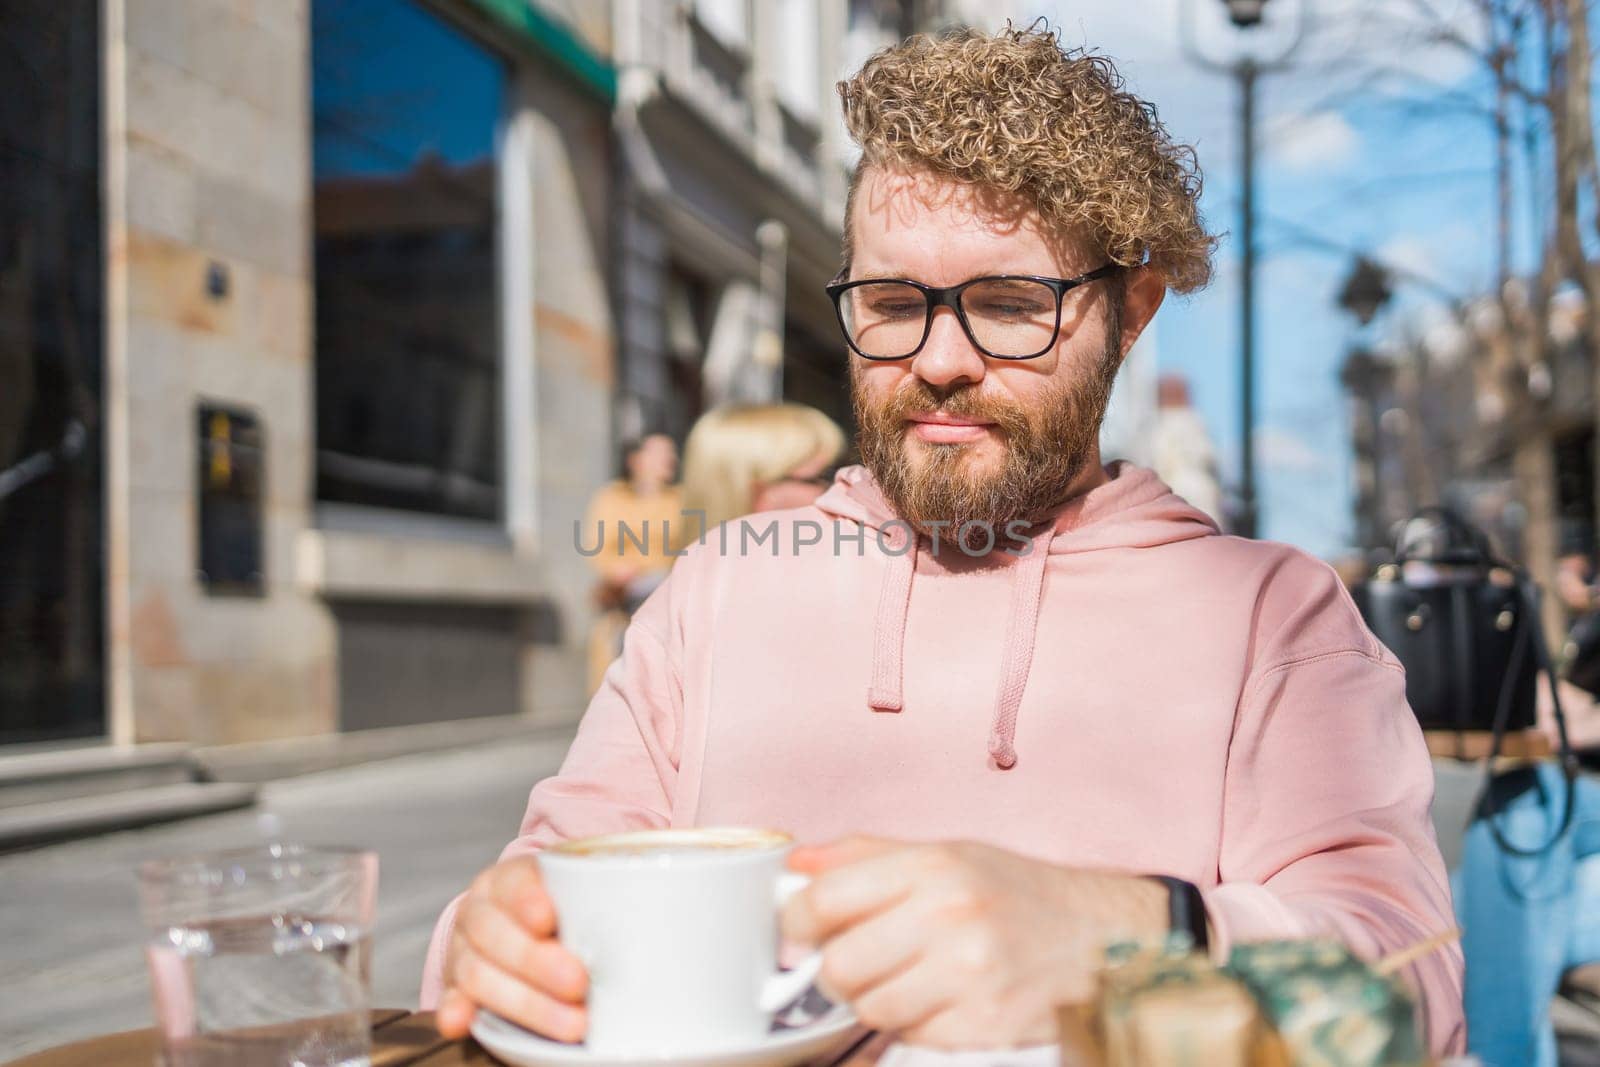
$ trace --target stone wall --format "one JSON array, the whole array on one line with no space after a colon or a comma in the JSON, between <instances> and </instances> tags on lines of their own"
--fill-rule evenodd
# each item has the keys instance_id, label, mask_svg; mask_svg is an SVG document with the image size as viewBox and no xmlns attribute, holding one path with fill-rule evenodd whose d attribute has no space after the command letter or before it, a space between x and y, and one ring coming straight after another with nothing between
<instances>
[{"instance_id":1,"label":"stone wall","mask_svg":"<svg viewBox=\"0 0 1600 1067\"><path fill-rule=\"evenodd\" d=\"M130 741L186 740L205 744L323 732L334 725L334 629L322 604L296 584L295 544L310 518L313 437L306 5L302 2L215 3L204 0L137 0L125 3L122 94L124 169L107 193L120 199L126 232L112 247L110 271L126 271L122 329L124 388L108 401L126 405L126 480L109 484L107 492L126 496L126 632L112 635L126 646L124 677L132 714ZM264 597L212 597L196 581L196 409L201 400L236 405L256 413L265 432ZM207 273L215 266L227 276L226 295L208 296Z\"/></svg>"},{"instance_id":2,"label":"stone wall","mask_svg":"<svg viewBox=\"0 0 1600 1067\"><path fill-rule=\"evenodd\" d=\"M320 531L314 501L314 382L308 0L111 0L109 56L110 150L124 161L110 170L109 292L125 294L110 305L108 399L124 426L110 470L112 734L120 742L171 740L215 744L329 732L340 728L339 624L331 607L340 598L411 610L420 605L491 604L514 609L523 652L520 707L440 708L440 717L519 713L553 723L573 720L581 710L589 578L571 545L571 521L608 472L613 346L604 264L609 208L607 111L506 41L533 138L533 299L525 308L533 323L532 398L535 537L465 544L413 531ZM196 408L203 401L238 406L258 415L265 437L264 595L210 596L196 579ZM208 295L207 276L219 268L228 279L225 296Z\"/></svg>"},{"instance_id":3,"label":"stone wall","mask_svg":"<svg viewBox=\"0 0 1600 1067\"><path fill-rule=\"evenodd\" d=\"M536 451L538 468L536 551L553 626L531 647L525 699L539 719L548 722L574 717L588 703L585 649L592 620L593 573L574 547L574 523L583 517L590 495L612 476L612 403L617 355L609 270L614 215L609 113L562 80L540 69L526 70L522 92L532 114L535 372Z\"/></svg>"}]
</instances>

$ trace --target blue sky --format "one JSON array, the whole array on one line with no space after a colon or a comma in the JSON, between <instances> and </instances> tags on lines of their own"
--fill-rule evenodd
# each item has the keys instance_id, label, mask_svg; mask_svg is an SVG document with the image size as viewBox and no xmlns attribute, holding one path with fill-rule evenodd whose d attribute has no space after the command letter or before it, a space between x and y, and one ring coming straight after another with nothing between
<instances>
[{"instance_id":1,"label":"blue sky","mask_svg":"<svg viewBox=\"0 0 1600 1067\"><path fill-rule=\"evenodd\" d=\"M1442 289L1465 297L1491 284L1496 224L1492 142L1483 119L1437 108L1425 113L1380 104L1374 94L1345 91L1375 65L1408 73L1390 77L1389 85L1411 84L1414 95L1436 95L1435 87L1472 88L1481 76L1458 53L1399 33L1389 19L1413 6L1408 0L1319 0L1295 70L1265 78L1259 89L1257 335L1257 473L1264 537L1291 542L1325 557L1340 553L1352 540L1350 453L1347 411L1337 371L1350 344L1406 329L1426 329L1440 316L1440 298L1418 285L1402 285L1394 303L1364 335L1334 300L1356 249L1432 279ZM1154 102L1173 137L1195 145L1206 179L1203 208L1211 228L1224 233L1214 285L1194 297L1169 300L1158 321L1158 361L1162 370L1184 373L1219 448L1229 485L1236 479L1238 448L1238 155L1236 89L1231 79L1199 70L1184 60L1178 33L1179 0L1058 0L1053 4L1018 4L1025 13L1047 15L1069 44L1087 45L1115 58L1134 92ZM1268 26L1234 40L1218 0L1184 0L1195 5L1200 40L1218 55L1249 40L1266 45L1287 36L1299 0L1270 0ZM1431 0L1443 14L1465 9L1465 3Z\"/></svg>"},{"instance_id":2,"label":"blue sky","mask_svg":"<svg viewBox=\"0 0 1600 1067\"><path fill-rule=\"evenodd\" d=\"M432 152L449 163L464 164L491 156L508 77L502 64L443 19L414 4L392 0L321 0L313 6L314 109L318 122L314 164L317 176L398 174L411 168L421 154Z\"/></svg>"}]
</instances>

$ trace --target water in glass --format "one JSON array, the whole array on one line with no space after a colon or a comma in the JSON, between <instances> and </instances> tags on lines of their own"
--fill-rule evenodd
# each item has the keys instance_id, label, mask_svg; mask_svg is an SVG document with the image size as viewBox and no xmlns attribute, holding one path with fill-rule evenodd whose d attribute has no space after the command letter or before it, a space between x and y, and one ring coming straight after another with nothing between
<instances>
[{"instance_id":1,"label":"water in glass","mask_svg":"<svg viewBox=\"0 0 1600 1067\"><path fill-rule=\"evenodd\" d=\"M371 939L368 932L352 924L301 915L264 915L216 920L158 930L147 950L160 1013L169 1026L168 1062L173 1067L242 1067L255 1063L303 1067L344 1067L368 1063L369 1043L365 992L369 981Z\"/></svg>"}]
</instances>

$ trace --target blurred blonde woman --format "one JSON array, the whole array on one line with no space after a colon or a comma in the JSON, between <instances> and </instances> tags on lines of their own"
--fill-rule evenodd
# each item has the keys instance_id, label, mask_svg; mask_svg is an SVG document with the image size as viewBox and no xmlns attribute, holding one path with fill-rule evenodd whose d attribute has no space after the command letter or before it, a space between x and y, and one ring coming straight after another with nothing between
<instances>
[{"instance_id":1,"label":"blurred blonde woman","mask_svg":"<svg viewBox=\"0 0 1600 1067\"><path fill-rule=\"evenodd\" d=\"M825 475L845 452L845 436L839 426L818 410L798 403L731 405L712 410L701 417L690 432L685 449L681 502L686 515L684 544L725 521L754 512L802 506L815 500L827 488ZM696 512L704 511L705 527L701 527Z\"/></svg>"}]
</instances>

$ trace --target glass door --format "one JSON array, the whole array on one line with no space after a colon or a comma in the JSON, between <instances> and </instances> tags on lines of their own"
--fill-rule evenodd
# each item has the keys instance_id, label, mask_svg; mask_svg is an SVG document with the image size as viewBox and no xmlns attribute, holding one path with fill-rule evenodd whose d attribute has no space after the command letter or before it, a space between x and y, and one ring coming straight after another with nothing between
<instances>
[{"instance_id":1,"label":"glass door","mask_svg":"<svg viewBox=\"0 0 1600 1067\"><path fill-rule=\"evenodd\" d=\"M101 200L100 43L99 0L7 0L0 22L0 744L95 736L105 731L103 663L103 563L101 401L103 257Z\"/></svg>"}]
</instances>

